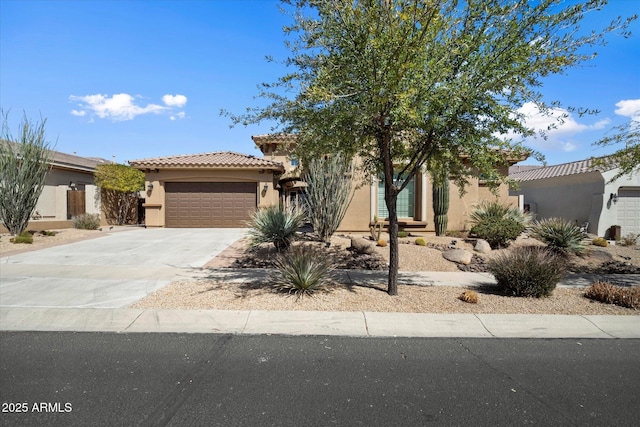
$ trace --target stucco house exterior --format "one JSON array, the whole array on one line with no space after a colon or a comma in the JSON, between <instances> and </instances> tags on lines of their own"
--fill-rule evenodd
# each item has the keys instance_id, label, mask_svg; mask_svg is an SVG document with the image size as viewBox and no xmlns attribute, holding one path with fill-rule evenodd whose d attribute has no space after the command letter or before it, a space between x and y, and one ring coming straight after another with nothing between
<instances>
[{"instance_id":1,"label":"stucco house exterior","mask_svg":"<svg viewBox=\"0 0 640 427\"><path fill-rule=\"evenodd\" d=\"M52 150L50 164L51 168L46 178L44 187L28 225L27 229L37 231L50 229L69 228L73 227L71 219L73 216L85 213L95 214L100 213L100 203L99 192L94 182L94 175L97 164L110 163L103 159L82 157ZM5 228L0 225L0 229L5 232Z\"/></svg>"},{"instance_id":2,"label":"stucco house exterior","mask_svg":"<svg viewBox=\"0 0 640 427\"><path fill-rule=\"evenodd\" d=\"M640 233L640 173L626 175L612 182L609 182L619 169L614 166L604 168L594 166L593 159L584 160L512 173L509 177L520 182L519 190L512 191L512 195L522 196L524 205L540 219L554 217L558 217L575 222L579 225L588 224L587 231L601 237L612 238L611 227L618 224L622 236L632 233Z\"/></svg>"},{"instance_id":3,"label":"stucco house exterior","mask_svg":"<svg viewBox=\"0 0 640 427\"><path fill-rule=\"evenodd\" d=\"M261 157L229 152L220 152L152 158L129 161L130 165L145 172L147 192L144 206L146 210L146 225L153 227L244 227L252 212L257 208L279 203L288 204L297 203L303 195L306 184L300 179L298 159L292 155L292 149L295 145L295 135L280 135L253 135L253 141L262 153ZM352 201L340 226L339 231L368 231L375 217L384 219L387 215L384 199L384 184L374 176L359 181ZM400 194L398 206L400 227L426 231L434 231L432 204L432 188L428 173L424 171ZM474 178L467 188L466 194L460 198L458 188L452 183L450 191L449 230L465 230L469 228L468 215L473 205L485 199L495 199L495 195L491 193L488 183ZM517 204L518 196L510 196L507 185L501 185L498 190L499 198L508 203ZM506 165L501 172L506 175L509 169ZM511 165L524 159L510 161Z\"/></svg>"}]
</instances>

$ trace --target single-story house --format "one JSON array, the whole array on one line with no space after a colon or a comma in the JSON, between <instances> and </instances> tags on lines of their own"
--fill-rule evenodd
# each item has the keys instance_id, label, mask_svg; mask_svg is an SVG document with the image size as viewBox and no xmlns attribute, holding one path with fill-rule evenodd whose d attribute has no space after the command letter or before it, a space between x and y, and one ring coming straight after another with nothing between
<instances>
[{"instance_id":1,"label":"single-story house","mask_svg":"<svg viewBox=\"0 0 640 427\"><path fill-rule=\"evenodd\" d=\"M220 152L152 158L129 161L130 165L145 172L147 192L144 206L146 210L146 225L154 227L243 227L256 208L279 203L287 204L296 203L303 195L306 184L299 178L298 159L292 155L291 149L295 144L295 135L260 135L251 137L262 153L261 157L230 152ZM424 171L399 195L398 208L400 227L424 231L434 231L432 204L432 187L428 172ZM365 184L357 187L352 201L340 226L339 231L368 231L375 217L382 219L388 216L384 200L384 184L375 177L366 180ZM452 182L448 223L450 230L465 230L469 228L468 216L473 205L485 199L496 199L487 182L473 178L464 196L459 196L458 188ZM506 203L517 204L518 198L510 195L507 185L500 185L497 195ZM509 169L506 165L501 172L506 175ZM518 159L509 163L513 164L523 159Z\"/></svg>"},{"instance_id":2,"label":"single-story house","mask_svg":"<svg viewBox=\"0 0 640 427\"><path fill-rule=\"evenodd\" d=\"M512 191L512 195L523 196L523 204L540 219L558 217L575 222L579 225L587 224L587 231L602 237L612 238L611 227L618 224L622 236L632 233L640 233L640 174L636 172L609 182L618 172L618 168L614 166L606 167L595 167L593 159L584 160L512 173L509 177L520 182L520 189Z\"/></svg>"},{"instance_id":3,"label":"single-story house","mask_svg":"<svg viewBox=\"0 0 640 427\"><path fill-rule=\"evenodd\" d=\"M44 187L28 225L27 229L37 231L58 228L69 228L73 226L71 219L74 216L86 213L96 214L100 212L100 203L99 192L94 182L94 175L97 164L110 163L105 159L83 157L52 150L50 164L51 168L46 178ZM0 225L0 229L6 233L4 226Z\"/></svg>"}]
</instances>

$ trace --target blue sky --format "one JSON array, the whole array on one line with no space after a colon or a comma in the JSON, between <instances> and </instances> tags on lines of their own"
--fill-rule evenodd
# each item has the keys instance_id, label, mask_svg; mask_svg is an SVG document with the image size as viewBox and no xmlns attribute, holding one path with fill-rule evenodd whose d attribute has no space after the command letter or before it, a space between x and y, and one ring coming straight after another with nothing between
<instances>
[{"instance_id":1,"label":"blue sky","mask_svg":"<svg viewBox=\"0 0 640 427\"><path fill-rule=\"evenodd\" d=\"M47 135L59 151L116 160L120 162L149 157L217 151L232 151L258 155L250 136L270 132L270 124L229 129L230 119L218 115L221 108L237 113L263 102L254 98L259 83L273 81L287 70L282 65L266 62L265 55L283 59L287 56L282 28L290 19L279 12L277 0L119 1L0 0L0 104L5 111L10 109L10 126L15 135L23 110L30 118L47 117ZM608 45L598 49L599 57L565 75L547 79L543 88L546 101L561 100L564 106L578 106L601 110L598 116L570 116L559 130L551 133L549 139L529 141L529 145L545 154L550 165L606 154L616 148L596 149L590 145L614 125L640 119L640 26L637 21L632 25L633 38L610 36ZM627 16L640 12L638 0L612 0L603 12L588 17L582 28L599 28L618 15ZM522 108L531 115L531 124L546 128L547 121L536 117L530 105Z\"/></svg>"}]
</instances>

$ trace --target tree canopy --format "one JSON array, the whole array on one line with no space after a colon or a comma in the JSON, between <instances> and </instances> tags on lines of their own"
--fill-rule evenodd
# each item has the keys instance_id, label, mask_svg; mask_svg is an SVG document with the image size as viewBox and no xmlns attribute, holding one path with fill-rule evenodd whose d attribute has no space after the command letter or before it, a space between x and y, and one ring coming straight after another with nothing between
<instances>
[{"instance_id":1,"label":"tree canopy","mask_svg":"<svg viewBox=\"0 0 640 427\"><path fill-rule=\"evenodd\" d=\"M276 121L278 131L297 134L299 155L303 159L336 152L360 156L371 175L383 177L385 187L385 200L389 213L390 250L389 294L397 294L397 197L415 175L434 159L446 158L450 176L463 185L471 173L498 177L497 168L507 163L506 154L514 158L538 154L522 145L523 138L534 134L516 111L526 102L534 102L543 113L557 104L545 104L540 88L544 77L563 72L593 57L595 48L604 44L604 35L615 30L625 31L630 19L618 19L604 29L583 35L578 30L582 17L606 5L606 1L594 0L568 5L560 0L485 0L481 1L431 0L302 0L284 2L293 8L295 23L284 30L293 39L289 44L292 54L285 62L294 70L274 83L264 84L260 95L270 100L269 106L249 109L245 115L231 117L235 123L253 123L265 120Z\"/></svg>"}]
</instances>

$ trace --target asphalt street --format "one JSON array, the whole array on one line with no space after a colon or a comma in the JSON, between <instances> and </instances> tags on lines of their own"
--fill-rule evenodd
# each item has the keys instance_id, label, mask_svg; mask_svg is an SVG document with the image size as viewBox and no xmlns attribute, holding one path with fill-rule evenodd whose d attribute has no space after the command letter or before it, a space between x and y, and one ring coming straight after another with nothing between
<instances>
[{"instance_id":1,"label":"asphalt street","mask_svg":"<svg viewBox=\"0 0 640 427\"><path fill-rule=\"evenodd\" d=\"M372 338L247 335L38 332L1 332L0 337L0 424L9 426L78 425L190 425L251 426L360 425L373 426L412 425L598 425L635 426L640 418L640 339L562 339Z\"/></svg>"}]
</instances>

